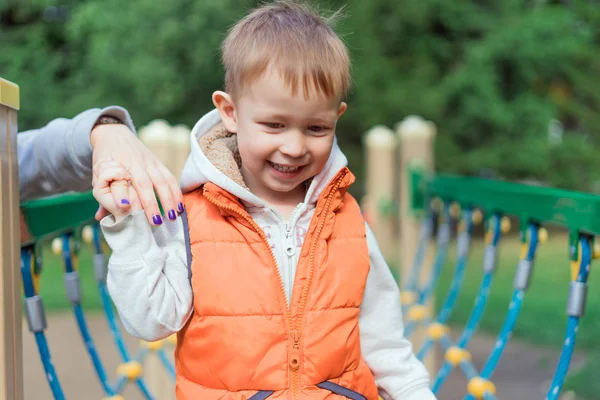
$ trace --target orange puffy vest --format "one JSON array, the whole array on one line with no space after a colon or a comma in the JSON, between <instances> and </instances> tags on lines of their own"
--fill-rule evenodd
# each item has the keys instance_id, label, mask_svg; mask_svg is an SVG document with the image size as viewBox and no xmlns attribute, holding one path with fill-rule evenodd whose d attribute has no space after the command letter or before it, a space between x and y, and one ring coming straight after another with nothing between
<instances>
[{"instance_id":1,"label":"orange puffy vest","mask_svg":"<svg viewBox=\"0 0 600 400\"><path fill-rule=\"evenodd\" d=\"M357 203L346 191L355 178L344 168L332 181L320 196L301 250L289 307L273 253L263 232L233 195L211 183L183 196L188 218L191 255L191 282L194 294L194 312L187 324L178 334L178 342L175 354L177 375L177 399L182 400L342 399L377 400L378 394L373 376L361 355L358 316L370 266L364 222Z\"/></svg>"}]
</instances>

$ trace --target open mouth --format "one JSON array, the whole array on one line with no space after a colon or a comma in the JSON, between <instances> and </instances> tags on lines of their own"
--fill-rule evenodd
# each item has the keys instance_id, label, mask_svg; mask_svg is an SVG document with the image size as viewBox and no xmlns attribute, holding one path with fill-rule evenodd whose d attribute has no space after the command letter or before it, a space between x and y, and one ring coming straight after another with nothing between
<instances>
[{"instance_id":1,"label":"open mouth","mask_svg":"<svg viewBox=\"0 0 600 400\"><path fill-rule=\"evenodd\" d=\"M291 166L274 163L269 161L270 166L275 170L281 173L286 174L295 174L301 171L304 167L305 166Z\"/></svg>"}]
</instances>

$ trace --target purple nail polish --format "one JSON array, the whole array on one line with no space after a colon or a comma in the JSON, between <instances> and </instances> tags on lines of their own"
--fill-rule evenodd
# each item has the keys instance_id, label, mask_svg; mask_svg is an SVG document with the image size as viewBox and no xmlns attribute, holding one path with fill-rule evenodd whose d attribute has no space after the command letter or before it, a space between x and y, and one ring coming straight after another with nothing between
<instances>
[{"instance_id":1,"label":"purple nail polish","mask_svg":"<svg viewBox=\"0 0 600 400\"><path fill-rule=\"evenodd\" d=\"M183 203L179 202L181 203L178 203L178 210L181 214L184 210L184 206Z\"/></svg>"},{"instance_id":2,"label":"purple nail polish","mask_svg":"<svg viewBox=\"0 0 600 400\"><path fill-rule=\"evenodd\" d=\"M176 215L175 210L170 210L168 213L168 218L173 221L174 220L176 219Z\"/></svg>"},{"instance_id":3,"label":"purple nail polish","mask_svg":"<svg viewBox=\"0 0 600 400\"><path fill-rule=\"evenodd\" d=\"M130 205L130 202L126 199L122 199L121 202L121 204Z\"/></svg>"},{"instance_id":4,"label":"purple nail polish","mask_svg":"<svg viewBox=\"0 0 600 400\"><path fill-rule=\"evenodd\" d=\"M162 220L161 216L157 214L153 216L153 221L155 225L161 225L163 221Z\"/></svg>"}]
</instances>

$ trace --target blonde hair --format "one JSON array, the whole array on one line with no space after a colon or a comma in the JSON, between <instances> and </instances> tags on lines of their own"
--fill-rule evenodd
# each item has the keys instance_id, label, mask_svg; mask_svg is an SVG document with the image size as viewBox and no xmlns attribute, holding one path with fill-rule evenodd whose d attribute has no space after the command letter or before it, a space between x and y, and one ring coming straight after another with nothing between
<instances>
[{"instance_id":1,"label":"blonde hair","mask_svg":"<svg viewBox=\"0 0 600 400\"><path fill-rule=\"evenodd\" d=\"M225 90L235 98L244 88L262 76L270 66L279 72L294 96L300 87L308 98L312 88L318 93L329 97L339 96L343 98L347 95L350 85L350 63L348 51L342 40L333 30L332 23L340 12L327 19L306 5L287 0L283 0L261 6L255 9L231 28L221 46L222 60L225 70Z\"/></svg>"}]
</instances>

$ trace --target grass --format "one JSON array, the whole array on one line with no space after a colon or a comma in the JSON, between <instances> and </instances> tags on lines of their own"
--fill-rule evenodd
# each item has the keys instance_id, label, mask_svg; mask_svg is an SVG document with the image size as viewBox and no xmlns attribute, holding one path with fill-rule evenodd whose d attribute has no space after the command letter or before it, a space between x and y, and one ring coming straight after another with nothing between
<instances>
[{"instance_id":1,"label":"grass","mask_svg":"<svg viewBox=\"0 0 600 400\"><path fill-rule=\"evenodd\" d=\"M536 345L547 346L559 350L562 346L567 318L565 312L569 287L570 273L568 254L568 240L565 233L551 234L549 241L539 247L535 263L535 270L531 285L525 297L523 307L513 336ZM593 267L589 284L587 308L579 328L576 350L588 353L586 366L569 377L566 387L575 391L579 395L594 399L600 398L600 381L596 377L600 364L600 283ZM520 243L516 238L510 237L503 240L500 246L498 265L486 311L480 325L481 330L496 334L502 325L513 290L512 286L519 255ZM63 312L70 309L64 287L61 259L50 251L49 246L44 246L44 265L40 291L48 312ZM477 237L472 246L464 284L449 324L463 326L471 310L483 273L481 266L483 255L482 241ZM82 246L79 258L81 283L86 311L101 309L101 303L92 269L92 255L89 246ZM439 306L444 299L454 272L455 253L454 248L450 248L447 264L444 269L437 289L436 300ZM557 360L548 360L552 370Z\"/></svg>"}]
</instances>

